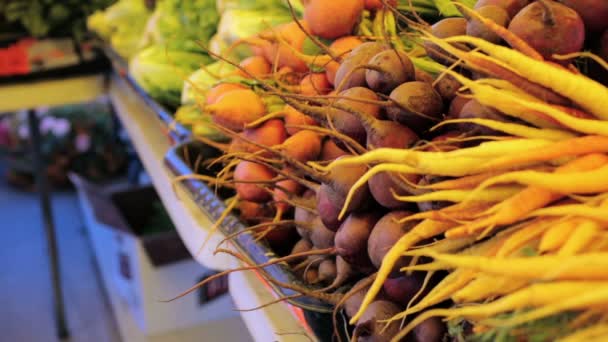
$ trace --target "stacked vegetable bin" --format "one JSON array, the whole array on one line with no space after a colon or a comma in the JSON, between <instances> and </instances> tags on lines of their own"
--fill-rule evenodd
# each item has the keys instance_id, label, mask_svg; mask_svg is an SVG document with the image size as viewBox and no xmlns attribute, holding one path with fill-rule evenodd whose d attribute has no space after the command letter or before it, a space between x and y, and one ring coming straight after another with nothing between
<instances>
[{"instance_id":1,"label":"stacked vegetable bin","mask_svg":"<svg viewBox=\"0 0 608 342\"><path fill-rule=\"evenodd\" d=\"M608 245L606 207L608 144L606 71L608 50L608 4L603 1L500 0L476 1L306 1L302 3L278 1L189 1L178 6L172 1L160 1L141 30L140 50L121 54L129 60L128 80L136 87L141 87L169 127L177 129L176 146L166 156L166 163L183 187L226 238L218 244L204 243L202 248L232 256L251 269L277 293L278 299L300 307L318 338L432 341L453 340L602 340L608 336L605 307L608 302ZM90 20L90 28L128 25L129 19L112 20L112 13L141 13L140 4L122 1ZM112 42L118 29L97 33Z\"/></svg>"}]
</instances>

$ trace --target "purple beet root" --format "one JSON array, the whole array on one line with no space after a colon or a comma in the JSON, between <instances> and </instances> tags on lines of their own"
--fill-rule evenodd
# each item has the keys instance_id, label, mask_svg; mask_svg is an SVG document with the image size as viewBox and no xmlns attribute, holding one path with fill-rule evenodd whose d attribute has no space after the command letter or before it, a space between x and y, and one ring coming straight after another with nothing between
<instances>
[{"instance_id":1,"label":"purple beet root","mask_svg":"<svg viewBox=\"0 0 608 342\"><path fill-rule=\"evenodd\" d=\"M595 33L600 33L607 29L608 29L608 1L602 0L559 0L559 2L573 9L581 16L588 31Z\"/></svg>"},{"instance_id":2,"label":"purple beet root","mask_svg":"<svg viewBox=\"0 0 608 342\"><path fill-rule=\"evenodd\" d=\"M509 30L521 38L540 53L546 59L564 64L569 62L552 59L554 54L562 55L580 51L583 47L585 39L585 27L582 19L576 11L566 6L556 2L547 0L540 0L532 3L521 10L511 21L508 27Z\"/></svg>"},{"instance_id":3,"label":"purple beet root","mask_svg":"<svg viewBox=\"0 0 608 342\"><path fill-rule=\"evenodd\" d=\"M326 228L336 232L340 226L342 222L338 217L345 199L338 200L336 203L335 192L327 185L323 183L317 192L316 198L317 200L317 205L316 205L319 216Z\"/></svg>"},{"instance_id":4,"label":"purple beet root","mask_svg":"<svg viewBox=\"0 0 608 342\"><path fill-rule=\"evenodd\" d=\"M410 189L406 187L402 178L404 178L413 184L417 183L420 177L419 175L411 174L405 174L401 175L397 173L385 172L380 172L369 179L368 184L371 193L375 200L382 206L389 209L407 209L414 206L410 203L397 200L393 195L392 189L398 196L404 196L411 195Z\"/></svg>"},{"instance_id":5,"label":"purple beet root","mask_svg":"<svg viewBox=\"0 0 608 342\"><path fill-rule=\"evenodd\" d=\"M492 5L498 6L504 8L507 12L510 18L512 18L522 9L530 3L530 0L478 0L475 6L475 10L485 6Z\"/></svg>"},{"instance_id":6,"label":"purple beet root","mask_svg":"<svg viewBox=\"0 0 608 342\"><path fill-rule=\"evenodd\" d=\"M353 333L357 341L370 342L390 341L400 330L400 321L395 321L387 326L382 321L388 319L402 311L401 308L394 303L384 300L376 300L370 304L357 323L357 325Z\"/></svg>"},{"instance_id":7,"label":"purple beet root","mask_svg":"<svg viewBox=\"0 0 608 342\"><path fill-rule=\"evenodd\" d=\"M383 283L383 288L387 298L392 301L404 307L406 307L411 300L418 292L421 288L424 280L424 276L420 274L414 274L410 275L403 275L393 278L389 278ZM417 299L424 298L425 293L431 289L428 285L424 292Z\"/></svg>"},{"instance_id":8,"label":"purple beet root","mask_svg":"<svg viewBox=\"0 0 608 342\"><path fill-rule=\"evenodd\" d=\"M414 328L413 332L408 335L408 337L412 335L413 339L407 341L416 342L439 342L444 341L444 339L447 335L447 329L446 325L441 318L437 317L432 317L425 320L419 324Z\"/></svg>"},{"instance_id":9,"label":"purple beet root","mask_svg":"<svg viewBox=\"0 0 608 342\"><path fill-rule=\"evenodd\" d=\"M370 235L368 242L368 253L373 264L377 268L379 268L385 255L403 235L416 225L416 222L407 222L403 224L396 222L398 220L412 214L406 211L392 211L381 218L374 227ZM408 265L411 260L411 257L402 257L399 262L396 263L394 270L398 272L400 268Z\"/></svg>"},{"instance_id":10,"label":"purple beet root","mask_svg":"<svg viewBox=\"0 0 608 342\"><path fill-rule=\"evenodd\" d=\"M355 266L369 267L371 264L367 251L367 245L369 236L374 226L380 217L379 213L368 212L370 213L351 213L342 224L336 233L335 240L335 244L338 254L348 263Z\"/></svg>"}]
</instances>

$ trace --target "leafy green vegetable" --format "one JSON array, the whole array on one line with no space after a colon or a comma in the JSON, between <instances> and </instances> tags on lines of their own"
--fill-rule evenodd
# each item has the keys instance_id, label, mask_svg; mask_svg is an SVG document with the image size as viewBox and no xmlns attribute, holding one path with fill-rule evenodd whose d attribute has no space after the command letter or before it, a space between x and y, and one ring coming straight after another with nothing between
<instances>
[{"instance_id":1,"label":"leafy green vegetable","mask_svg":"<svg viewBox=\"0 0 608 342\"><path fill-rule=\"evenodd\" d=\"M185 121L185 122L190 121L189 125L195 137L202 137L216 141L227 141L230 139L226 136L213 125L211 115L202 111L198 105L193 104L191 105L186 105L179 108L175 115L176 120Z\"/></svg>"},{"instance_id":2,"label":"leafy green vegetable","mask_svg":"<svg viewBox=\"0 0 608 342\"><path fill-rule=\"evenodd\" d=\"M446 67L438 63L427 57L414 57L413 56L412 61L416 68L429 73L434 74L438 74L444 71Z\"/></svg>"},{"instance_id":3,"label":"leafy green vegetable","mask_svg":"<svg viewBox=\"0 0 608 342\"><path fill-rule=\"evenodd\" d=\"M568 324L578 316L578 312L565 312L513 327L500 327L492 328L486 331L469 336L465 341L478 342L520 342L524 337L527 342L546 342L553 341L559 337L564 336L571 332ZM519 312L498 315L498 318L507 318L518 314Z\"/></svg>"},{"instance_id":4,"label":"leafy green vegetable","mask_svg":"<svg viewBox=\"0 0 608 342\"><path fill-rule=\"evenodd\" d=\"M310 56L325 54L325 52L308 37L306 37L303 43L302 52L307 55L312 55ZM324 72L325 68L322 66L318 66L310 63L309 67L311 71L316 73L319 72ZM319 37L315 37L320 41L326 46L329 46L332 42L331 40L325 39Z\"/></svg>"},{"instance_id":5,"label":"leafy green vegetable","mask_svg":"<svg viewBox=\"0 0 608 342\"><path fill-rule=\"evenodd\" d=\"M230 10L236 9L245 10L253 10L284 9L289 9L288 5L287 0L258 0L254 1L248 0L217 0L217 8L219 12L223 14L225 11ZM290 0L291 3L297 15L301 15L304 10L304 6L300 0Z\"/></svg>"},{"instance_id":6,"label":"leafy green vegetable","mask_svg":"<svg viewBox=\"0 0 608 342\"><path fill-rule=\"evenodd\" d=\"M236 68L226 63L220 62L215 62L195 71L188 77L188 81L184 82L181 101L182 105L192 104L199 102L204 102L204 97L207 91L222 80L227 81L225 77L236 70ZM215 76L221 77L220 79L213 77Z\"/></svg>"},{"instance_id":7,"label":"leafy green vegetable","mask_svg":"<svg viewBox=\"0 0 608 342\"><path fill-rule=\"evenodd\" d=\"M94 31L102 38L109 41L118 54L127 59L131 57L140 49L139 44L141 38L144 32L150 13L141 0L120 0L108 8L104 11L97 11L87 19L87 25L90 30Z\"/></svg>"},{"instance_id":8,"label":"leafy green vegetable","mask_svg":"<svg viewBox=\"0 0 608 342\"><path fill-rule=\"evenodd\" d=\"M185 79L202 65L210 62L211 58L206 55L191 52L168 50L161 46L154 45L139 52L131 61L129 65L129 70L131 75L142 88L151 96L160 102L176 109L180 104L182 87Z\"/></svg>"},{"instance_id":9,"label":"leafy green vegetable","mask_svg":"<svg viewBox=\"0 0 608 342\"><path fill-rule=\"evenodd\" d=\"M92 0L88 1L74 0L55 1L43 0L3 0L0 6L0 23L3 17L8 23L18 24L21 30L34 37L58 36L71 36L78 39L83 36L86 29L85 22L85 18L97 10L105 8L114 2L114 0Z\"/></svg>"},{"instance_id":10,"label":"leafy green vegetable","mask_svg":"<svg viewBox=\"0 0 608 342\"><path fill-rule=\"evenodd\" d=\"M435 18L440 17L462 17L462 15L458 9L454 4L454 0L399 0L397 8L405 14L413 10L422 16ZM472 9L477 1L477 0L459 0L460 3Z\"/></svg>"},{"instance_id":11,"label":"leafy green vegetable","mask_svg":"<svg viewBox=\"0 0 608 342\"><path fill-rule=\"evenodd\" d=\"M520 254L527 257L538 256L539 254L537 250L534 247L530 246L525 246L520 250Z\"/></svg>"},{"instance_id":12,"label":"leafy green vegetable","mask_svg":"<svg viewBox=\"0 0 608 342\"><path fill-rule=\"evenodd\" d=\"M466 340L465 336L464 321L461 319L452 319L447 322L448 335L455 341L453 342L465 342Z\"/></svg>"},{"instance_id":13,"label":"leafy green vegetable","mask_svg":"<svg viewBox=\"0 0 608 342\"><path fill-rule=\"evenodd\" d=\"M284 9L276 8L262 10L252 10L234 9L226 10L223 14L218 27L217 34L212 38L210 46L214 53L225 55L223 52L231 45L238 40L255 35L264 30L292 20L290 13ZM241 59L251 55L251 50L244 46L236 51L228 58Z\"/></svg>"},{"instance_id":14,"label":"leafy green vegetable","mask_svg":"<svg viewBox=\"0 0 608 342\"><path fill-rule=\"evenodd\" d=\"M154 13L155 21L153 25L148 25L151 31L152 43L162 45L174 50L178 50L194 52L202 52L201 48L197 45L197 40L206 45L207 43L215 33L217 25L219 21L219 14L216 9L216 5L215 0L164 0L158 2Z\"/></svg>"},{"instance_id":15,"label":"leafy green vegetable","mask_svg":"<svg viewBox=\"0 0 608 342\"><path fill-rule=\"evenodd\" d=\"M452 2L451 0L434 0L434 2L441 15L445 17L459 17L463 15L460 12Z\"/></svg>"},{"instance_id":16,"label":"leafy green vegetable","mask_svg":"<svg viewBox=\"0 0 608 342\"><path fill-rule=\"evenodd\" d=\"M324 54L324 52L318 45L314 43L310 37L306 37L304 40L302 48L302 52L307 55L315 55ZM324 39L319 37L315 37L325 45L328 46L332 43L332 40Z\"/></svg>"}]
</instances>

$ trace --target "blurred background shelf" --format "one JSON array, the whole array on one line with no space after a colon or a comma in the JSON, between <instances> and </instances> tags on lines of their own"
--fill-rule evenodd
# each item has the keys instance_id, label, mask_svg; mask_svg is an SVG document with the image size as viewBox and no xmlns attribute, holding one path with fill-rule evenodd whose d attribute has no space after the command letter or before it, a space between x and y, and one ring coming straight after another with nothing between
<instances>
[{"instance_id":1,"label":"blurred background shelf","mask_svg":"<svg viewBox=\"0 0 608 342\"><path fill-rule=\"evenodd\" d=\"M98 64L87 65L82 68L78 64L56 69L49 73L44 72L27 74L19 76L0 78L0 113L10 113L20 110L27 110L28 131L32 142L31 152L34 169L34 174L39 194L40 208L42 215L41 225L44 229L49 257L50 276L53 287L53 296L54 306L53 313L56 326L56 336L61 339L69 337L69 333L64 305L62 279L56 235L49 188L43 160L41 145L41 135L38 116L35 112L35 108L46 106L55 106L88 102L93 101L106 92L104 72L108 65L102 61Z\"/></svg>"},{"instance_id":2,"label":"blurred background shelf","mask_svg":"<svg viewBox=\"0 0 608 342\"><path fill-rule=\"evenodd\" d=\"M0 113L41 106L54 106L92 101L107 93L118 116L129 135L137 152L176 228L186 246L197 262L209 269L224 270L240 266L233 257L225 254L213 255L213 249L224 236L219 232L209 232L212 223L180 185L173 187L172 181L173 175L164 165L163 158L178 138L169 136L166 117L158 114L162 108L156 106L144 92L125 74L116 69L112 74L94 73L62 79L47 78L40 80L31 79L23 82L0 84L1 99L0 104ZM278 303L258 310L232 315L223 319L180 331L149 337L141 332L128 311L119 309L126 305L121 298L108 293L115 317L119 324L120 333L125 341L194 341L203 336L210 336L228 330L227 325L239 326L235 323L242 324L240 318L246 323L250 335L257 341L315 341L314 334L305 328L306 324L301 312L290 304ZM232 299L238 310L256 307L276 299L275 294L252 272L234 274L230 276L230 287ZM221 335L228 340L243 340L243 330L236 329L233 336ZM234 304L227 296L210 305L226 307ZM201 245L210 234L207 248L200 250Z\"/></svg>"},{"instance_id":3,"label":"blurred background shelf","mask_svg":"<svg viewBox=\"0 0 608 342\"><path fill-rule=\"evenodd\" d=\"M19 110L44 106L56 106L68 104L82 103L91 101L104 94L106 90L105 74L96 73L95 74L83 75L59 79L54 78L12 83L0 83L0 113L7 113Z\"/></svg>"}]
</instances>

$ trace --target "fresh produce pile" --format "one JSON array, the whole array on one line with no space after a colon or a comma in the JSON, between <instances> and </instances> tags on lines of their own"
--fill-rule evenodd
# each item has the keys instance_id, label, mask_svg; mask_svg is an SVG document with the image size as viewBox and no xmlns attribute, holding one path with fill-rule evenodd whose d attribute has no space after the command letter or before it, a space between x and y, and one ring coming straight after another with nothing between
<instances>
[{"instance_id":1,"label":"fresh produce pile","mask_svg":"<svg viewBox=\"0 0 608 342\"><path fill-rule=\"evenodd\" d=\"M103 10L98 10L87 18L87 25L88 29L97 33L101 38L110 43L119 55L127 59L131 58L140 48L140 41L145 30L146 24L150 16L150 11L145 5L143 1L135 0L120 0Z\"/></svg>"},{"instance_id":2,"label":"fresh produce pile","mask_svg":"<svg viewBox=\"0 0 608 342\"><path fill-rule=\"evenodd\" d=\"M608 53L608 2L601 0L480 0L475 3L421 0L391 1L335 0L305 0L301 17L293 8L293 20L232 41L220 54L203 43L198 46L218 61L197 71L199 82L190 82L188 102L199 111L178 113L175 119L193 126L197 139L224 152L220 158L201 162L205 166L223 166L216 175L191 175L215 187L234 189L236 195L226 200L228 212L234 210L251 226L246 230L275 248L279 256L266 264L252 266L272 283L330 303L350 317L350 335L354 340L377 341L497 341L600 341L608 338L608 195L608 89L605 85ZM284 284L272 278L263 267L286 261L301 278L303 284ZM245 58L234 51L245 46L254 54Z\"/></svg>"},{"instance_id":3,"label":"fresh produce pile","mask_svg":"<svg viewBox=\"0 0 608 342\"><path fill-rule=\"evenodd\" d=\"M111 45L118 54L129 61L129 73L149 95L160 103L172 109L179 107L184 80L201 66L213 61L196 43L207 44L216 31L219 18L215 0L165 0L157 1L154 11L150 11L142 0L120 0L103 11L98 11L88 18L88 27Z\"/></svg>"},{"instance_id":4,"label":"fresh produce pile","mask_svg":"<svg viewBox=\"0 0 608 342\"><path fill-rule=\"evenodd\" d=\"M228 47L235 43L258 33L264 29L288 22L292 20L286 1L280 0L264 0L250 1L218 0L217 9L221 16L217 29L217 33L210 39L208 46L212 53L219 54L233 58L244 59L253 55L252 49L245 45L236 45L228 51ZM236 68L216 60L216 63L209 64L191 74L183 85L181 100L181 105L175 113L176 121L191 129L194 135L206 137L218 141L226 140L226 136L210 125L211 117L208 113L204 112L197 103L205 102L205 95L208 90L218 83L218 80L229 81L237 83L245 80L235 72ZM301 5L295 0L293 5L301 11Z\"/></svg>"}]
</instances>

